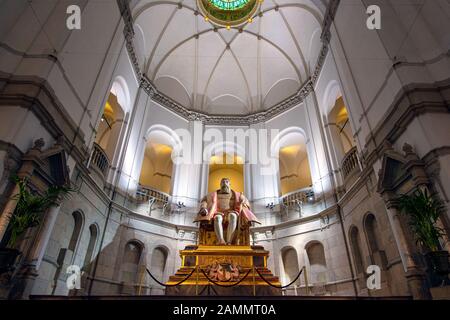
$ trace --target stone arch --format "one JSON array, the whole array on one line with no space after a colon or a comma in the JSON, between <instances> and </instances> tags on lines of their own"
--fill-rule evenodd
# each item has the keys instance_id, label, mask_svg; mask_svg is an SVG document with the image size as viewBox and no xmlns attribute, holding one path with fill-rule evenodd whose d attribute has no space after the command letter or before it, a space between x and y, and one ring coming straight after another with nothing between
<instances>
[{"instance_id":1,"label":"stone arch","mask_svg":"<svg viewBox=\"0 0 450 320\"><path fill-rule=\"evenodd\" d=\"M95 253L95 249L98 241L99 231L99 227L97 223L92 223L89 227L89 233L90 233L88 245L85 256L84 260L83 267L86 271L89 271L91 266L91 262L93 257Z\"/></svg>"},{"instance_id":2,"label":"stone arch","mask_svg":"<svg viewBox=\"0 0 450 320\"><path fill-rule=\"evenodd\" d=\"M338 81L336 80L330 80L324 92L322 100L322 104L324 112L324 114L328 116L329 113L331 112L336 100L343 95L342 94L342 93L340 85Z\"/></svg>"},{"instance_id":3,"label":"stone arch","mask_svg":"<svg viewBox=\"0 0 450 320\"><path fill-rule=\"evenodd\" d=\"M183 146L182 142L178 134L174 130L167 126L162 124L155 124L149 128L144 136L145 142L155 138L158 142L165 143L169 145L176 151L181 151Z\"/></svg>"},{"instance_id":4,"label":"stone arch","mask_svg":"<svg viewBox=\"0 0 450 320\"><path fill-rule=\"evenodd\" d=\"M385 255L383 243L379 228L379 224L374 213L369 212L364 215L363 222L364 230L368 247L369 249L369 254L372 264L379 265L382 269L386 268L387 263Z\"/></svg>"},{"instance_id":5,"label":"stone arch","mask_svg":"<svg viewBox=\"0 0 450 320\"><path fill-rule=\"evenodd\" d=\"M85 222L84 213L80 210L76 210L72 213L73 223L73 227L71 236L68 245L67 249L73 253L72 262L75 258L76 253L80 241L82 232L84 227L84 220Z\"/></svg>"},{"instance_id":6,"label":"stone arch","mask_svg":"<svg viewBox=\"0 0 450 320\"><path fill-rule=\"evenodd\" d=\"M116 76L111 87L111 88L110 92L114 94L117 98L118 101L124 112L125 113L129 112L131 109L131 100L130 91L127 82L124 77L119 75L120 76Z\"/></svg>"}]
</instances>

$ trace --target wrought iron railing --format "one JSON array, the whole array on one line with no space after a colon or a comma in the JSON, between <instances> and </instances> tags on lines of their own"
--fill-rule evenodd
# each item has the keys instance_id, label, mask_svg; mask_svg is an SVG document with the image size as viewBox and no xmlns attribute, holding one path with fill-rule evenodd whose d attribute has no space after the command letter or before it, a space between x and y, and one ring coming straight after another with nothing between
<instances>
[{"instance_id":1,"label":"wrought iron railing","mask_svg":"<svg viewBox=\"0 0 450 320\"><path fill-rule=\"evenodd\" d=\"M354 147L349 151L347 152L343 160L342 159L342 164L341 166L343 174L344 180L354 172L359 170L358 158L357 153L357 149L358 148Z\"/></svg>"},{"instance_id":2,"label":"wrought iron railing","mask_svg":"<svg viewBox=\"0 0 450 320\"><path fill-rule=\"evenodd\" d=\"M105 152L98 144L94 143L93 148L92 156L91 157L90 166L93 166L99 170L103 175L104 176L106 176L108 170L110 165L110 162L108 157Z\"/></svg>"}]
</instances>

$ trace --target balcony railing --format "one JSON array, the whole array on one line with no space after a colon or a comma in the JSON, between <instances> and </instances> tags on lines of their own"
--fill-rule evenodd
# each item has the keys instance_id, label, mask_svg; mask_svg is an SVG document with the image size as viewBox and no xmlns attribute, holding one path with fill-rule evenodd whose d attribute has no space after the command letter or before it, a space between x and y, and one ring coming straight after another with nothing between
<instances>
[{"instance_id":1,"label":"balcony railing","mask_svg":"<svg viewBox=\"0 0 450 320\"><path fill-rule=\"evenodd\" d=\"M136 198L140 201L147 202L151 200L159 204L166 205L169 201L170 195L150 188L145 186L139 185L137 190L136 193Z\"/></svg>"},{"instance_id":2,"label":"balcony railing","mask_svg":"<svg viewBox=\"0 0 450 320\"><path fill-rule=\"evenodd\" d=\"M307 203L311 203L315 201L315 196L313 188L309 187L308 188L304 188L282 196L282 204L287 208L291 208L301 206Z\"/></svg>"},{"instance_id":3,"label":"balcony railing","mask_svg":"<svg viewBox=\"0 0 450 320\"><path fill-rule=\"evenodd\" d=\"M345 179L350 176L350 175L356 171L359 171L359 166L358 162L357 149L356 147L353 147L345 156L343 160L341 165L344 179Z\"/></svg>"},{"instance_id":4,"label":"balcony railing","mask_svg":"<svg viewBox=\"0 0 450 320\"><path fill-rule=\"evenodd\" d=\"M94 143L93 148L90 165L99 170L103 175L104 176L106 176L108 170L110 165L110 162L105 152L98 144Z\"/></svg>"}]
</instances>

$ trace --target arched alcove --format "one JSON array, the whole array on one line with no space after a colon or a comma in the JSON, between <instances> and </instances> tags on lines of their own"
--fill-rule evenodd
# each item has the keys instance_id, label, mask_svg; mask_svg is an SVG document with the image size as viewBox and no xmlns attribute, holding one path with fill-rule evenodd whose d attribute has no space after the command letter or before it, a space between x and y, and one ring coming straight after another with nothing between
<instances>
[{"instance_id":1,"label":"arched alcove","mask_svg":"<svg viewBox=\"0 0 450 320\"><path fill-rule=\"evenodd\" d=\"M121 138L121 131L122 131L126 114L130 108L130 95L126 82L122 77L118 76L115 79L112 85L106 102L102 110L100 121L97 128L95 140L96 145L102 149L108 159L109 165L111 165L115 155L117 147Z\"/></svg>"},{"instance_id":2,"label":"arched alcove","mask_svg":"<svg viewBox=\"0 0 450 320\"><path fill-rule=\"evenodd\" d=\"M310 271L310 277L311 283L315 284L316 283L323 284L327 283L327 265L326 261L324 248L321 242L316 241L311 242L305 247L309 263Z\"/></svg>"},{"instance_id":3,"label":"arched alcove","mask_svg":"<svg viewBox=\"0 0 450 320\"><path fill-rule=\"evenodd\" d=\"M163 282L165 281L165 274L166 270L168 253L166 248L160 247L155 247L157 248L153 249L152 255L150 263L150 271L152 274L158 281ZM160 286L152 279L150 284Z\"/></svg>"},{"instance_id":4,"label":"arched alcove","mask_svg":"<svg viewBox=\"0 0 450 320\"><path fill-rule=\"evenodd\" d=\"M377 220L374 214L369 213L365 216L364 223L364 229L366 236L367 242L369 249L370 258L372 263L381 266L379 267L385 268L387 264L385 253L383 249L383 244Z\"/></svg>"},{"instance_id":5,"label":"arched alcove","mask_svg":"<svg viewBox=\"0 0 450 320\"><path fill-rule=\"evenodd\" d=\"M203 158L209 164L205 168L204 176L207 178L206 181L208 188L208 192L212 192L220 188L220 180L223 178L229 178L230 180L232 189L239 192L245 192L246 185L245 175L248 168L245 164L245 152L241 146L235 143L229 142L222 142L218 143L215 143L205 146Z\"/></svg>"},{"instance_id":6,"label":"arched alcove","mask_svg":"<svg viewBox=\"0 0 450 320\"><path fill-rule=\"evenodd\" d=\"M232 186L233 190L240 192L244 192L244 167L242 158L236 155L232 156L228 154L225 153L213 156L210 158L209 168L208 192L212 192L216 190L220 189L220 182L222 178L229 178Z\"/></svg>"},{"instance_id":7,"label":"arched alcove","mask_svg":"<svg viewBox=\"0 0 450 320\"><path fill-rule=\"evenodd\" d=\"M73 252L73 256L75 256L75 254L80 237L83 227L84 220L83 215L80 211L76 211L72 213L73 223L73 227L71 237L67 248L71 251Z\"/></svg>"},{"instance_id":8,"label":"arched alcove","mask_svg":"<svg viewBox=\"0 0 450 320\"><path fill-rule=\"evenodd\" d=\"M125 246L121 266L121 282L129 287L131 286L132 288L131 292L136 292L137 286L139 282L140 266L143 250L143 246L139 241L132 240L127 242Z\"/></svg>"},{"instance_id":9,"label":"arched alcove","mask_svg":"<svg viewBox=\"0 0 450 320\"><path fill-rule=\"evenodd\" d=\"M288 128L281 132L272 143L272 154L279 154L279 182L281 195L285 195L302 189L312 187L312 179L311 168L308 155L307 143L306 135L301 128Z\"/></svg>"},{"instance_id":10,"label":"arched alcove","mask_svg":"<svg viewBox=\"0 0 450 320\"><path fill-rule=\"evenodd\" d=\"M146 142L144 146L144 150L139 182L142 187L168 194L172 194L173 179L176 167L173 162L174 156L181 148L181 142L175 132L166 126L160 125L153 125L147 132L145 138Z\"/></svg>"},{"instance_id":11,"label":"arched alcove","mask_svg":"<svg viewBox=\"0 0 450 320\"><path fill-rule=\"evenodd\" d=\"M363 257L361 249L361 243L358 228L355 226L351 226L349 232L350 243L352 251L353 258L356 271L357 274L360 274L364 272L364 268Z\"/></svg>"},{"instance_id":12,"label":"arched alcove","mask_svg":"<svg viewBox=\"0 0 450 320\"><path fill-rule=\"evenodd\" d=\"M353 137L353 133L350 124L348 110L345 104L342 95L335 100L333 107L328 115L328 124L330 127L335 148L337 148L338 153L342 157L350 151L355 145Z\"/></svg>"},{"instance_id":13,"label":"arched alcove","mask_svg":"<svg viewBox=\"0 0 450 320\"><path fill-rule=\"evenodd\" d=\"M89 227L89 232L90 232L88 245L84 260L83 267L88 272L91 268L91 263L93 256L98 236L99 230L97 225L92 223Z\"/></svg>"},{"instance_id":14,"label":"arched alcove","mask_svg":"<svg viewBox=\"0 0 450 320\"><path fill-rule=\"evenodd\" d=\"M281 255L283 264L284 274L284 285L286 285L292 282L297 276L299 272L299 268L297 251L293 248L292 247L288 247L281 250Z\"/></svg>"}]
</instances>

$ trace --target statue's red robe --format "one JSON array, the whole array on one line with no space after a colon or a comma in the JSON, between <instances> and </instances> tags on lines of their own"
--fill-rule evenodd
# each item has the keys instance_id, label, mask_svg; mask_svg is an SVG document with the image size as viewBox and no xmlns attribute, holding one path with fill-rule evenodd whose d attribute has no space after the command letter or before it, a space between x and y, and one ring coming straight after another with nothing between
<instances>
[{"instance_id":1,"label":"statue's red robe","mask_svg":"<svg viewBox=\"0 0 450 320\"><path fill-rule=\"evenodd\" d=\"M233 192L235 197L235 206L234 210L239 214L240 218L244 218L248 222L260 223L257 218L254 214L250 209L249 201L247 199L243 194L233 190L230 192ZM202 208L206 208L208 214L204 215L198 214L196 220L193 222L209 221L214 218L217 213L219 212L218 207L218 203L217 190L207 195L202 201Z\"/></svg>"}]
</instances>

